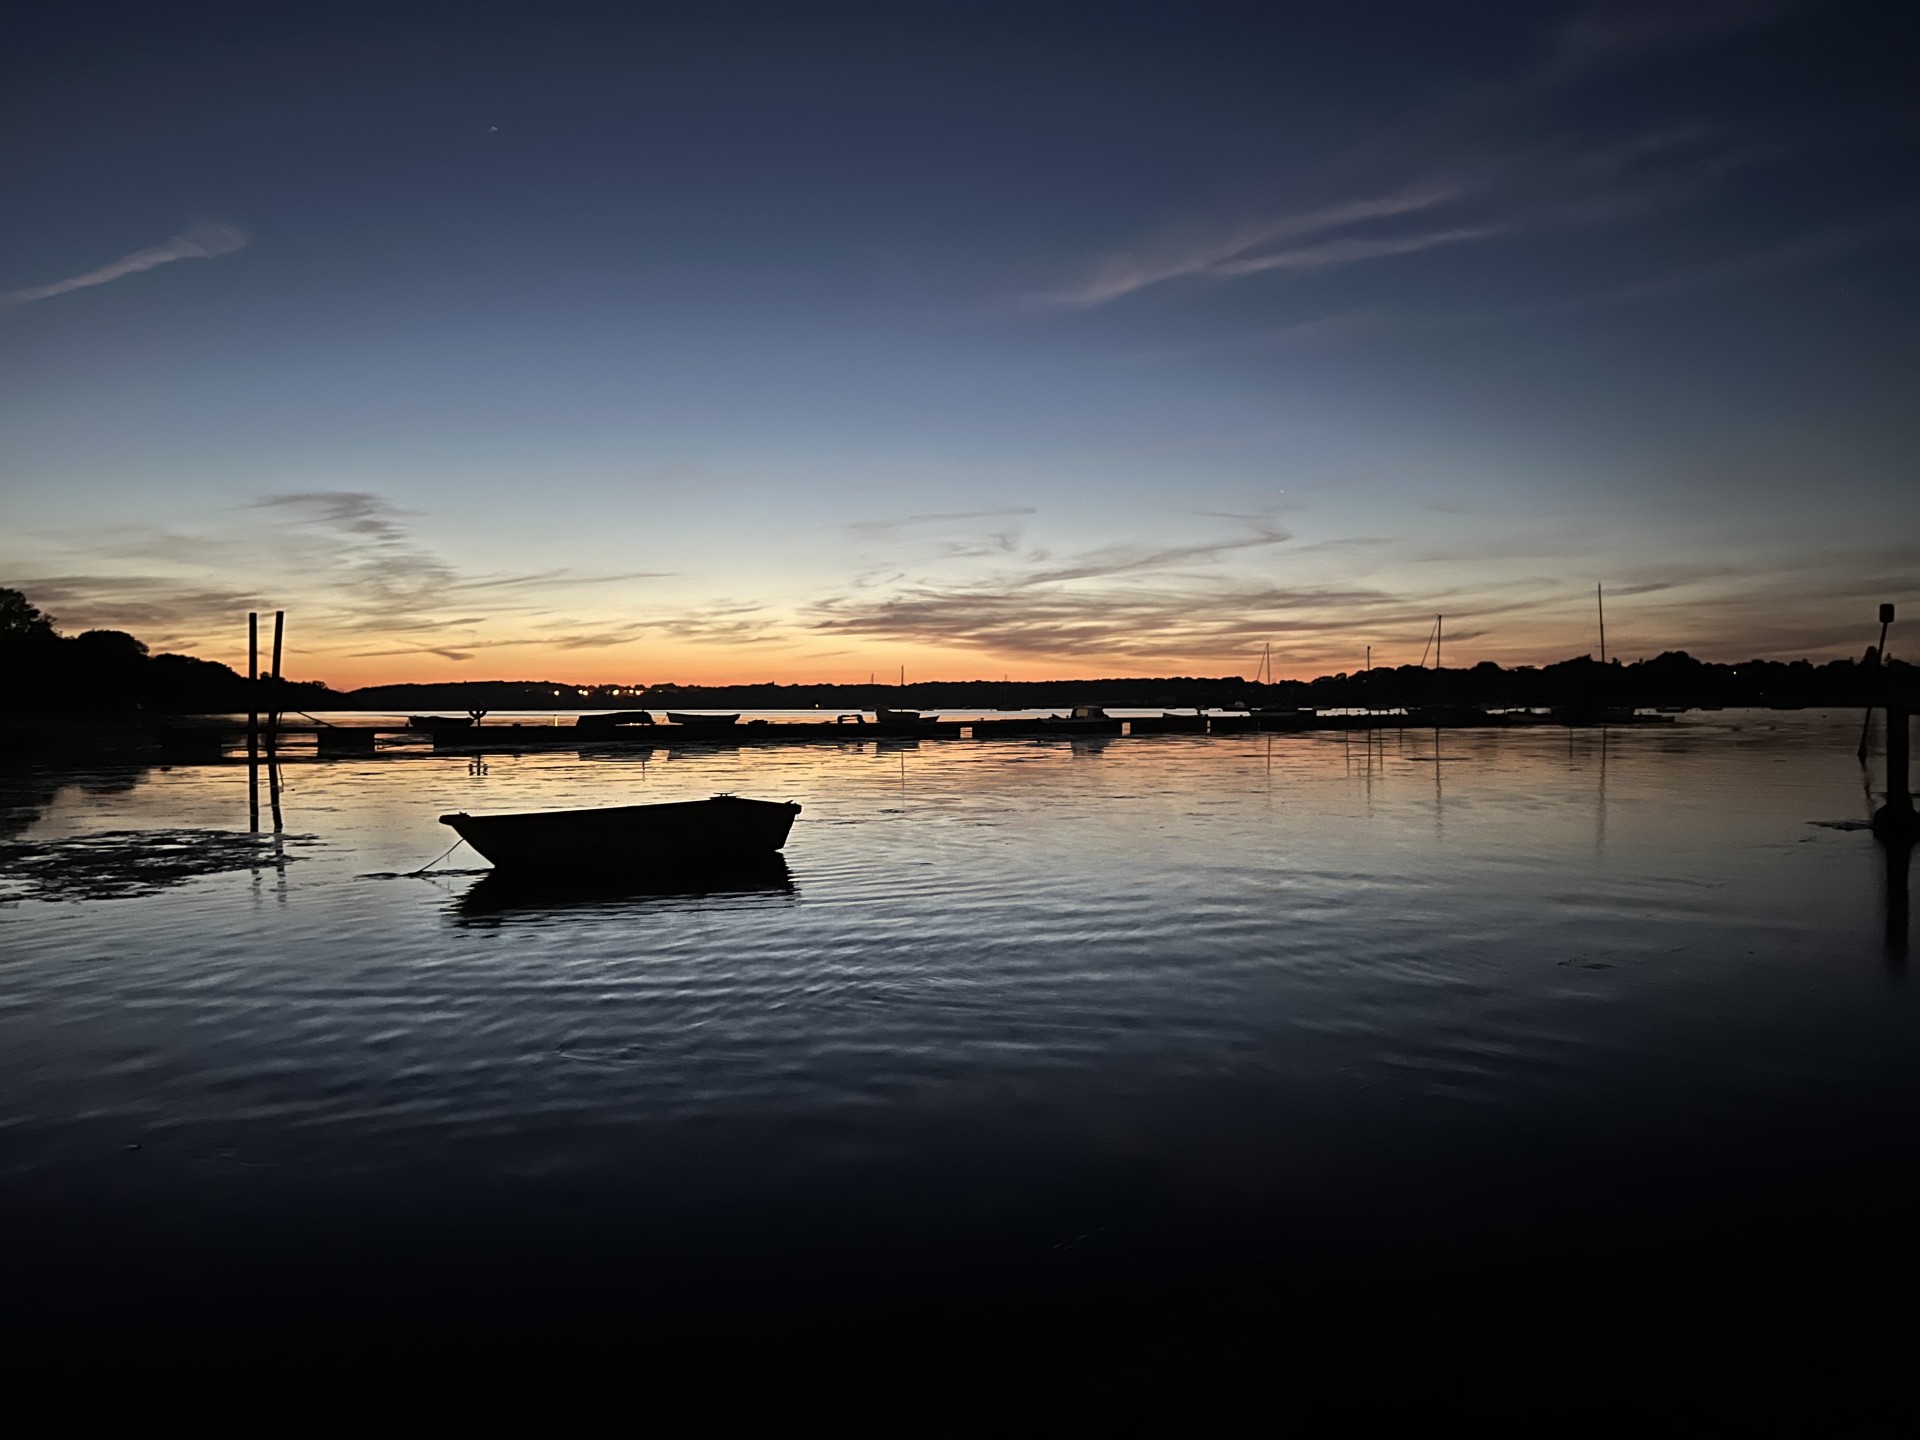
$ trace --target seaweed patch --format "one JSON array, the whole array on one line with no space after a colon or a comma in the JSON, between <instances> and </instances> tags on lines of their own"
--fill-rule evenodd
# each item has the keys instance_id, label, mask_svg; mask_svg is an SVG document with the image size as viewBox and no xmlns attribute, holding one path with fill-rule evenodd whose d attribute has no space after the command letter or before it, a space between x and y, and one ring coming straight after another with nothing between
<instances>
[{"instance_id":1,"label":"seaweed patch","mask_svg":"<svg viewBox=\"0 0 1920 1440\"><path fill-rule=\"evenodd\" d=\"M187 881L225 872L276 868L302 857L287 853L286 846L316 843L316 837L189 829L164 829L110 832L42 841L0 841L0 901L117 899L149 894Z\"/></svg>"}]
</instances>

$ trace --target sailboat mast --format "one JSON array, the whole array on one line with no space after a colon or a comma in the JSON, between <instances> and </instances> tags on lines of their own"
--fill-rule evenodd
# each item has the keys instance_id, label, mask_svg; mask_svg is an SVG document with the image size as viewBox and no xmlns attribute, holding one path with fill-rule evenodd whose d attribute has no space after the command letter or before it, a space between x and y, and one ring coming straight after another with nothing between
<instances>
[{"instance_id":1,"label":"sailboat mast","mask_svg":"<svg viewBox=\"0 0 1920 1440\"><path fill-rule=\"evenodd\" d=\"M1602 665L1607 664L1604 618L1604 605L1602 587L1597 582L1596 587L1596 599L1599 621L1600 657Z\"/></svg>"}]
</instances>

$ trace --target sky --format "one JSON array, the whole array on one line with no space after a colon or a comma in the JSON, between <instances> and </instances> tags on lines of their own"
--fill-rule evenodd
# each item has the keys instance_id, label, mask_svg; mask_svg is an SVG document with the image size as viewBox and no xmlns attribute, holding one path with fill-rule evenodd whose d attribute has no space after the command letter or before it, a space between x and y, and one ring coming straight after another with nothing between
<instances>
[{"instance_id":1,"label":"sky","mask_svg":"<svg viewBox=\"0 0 1920 1440\"><path fill-rule=\"evenodd\" d=\"M628 684L1205 674L1308 676L1416 661L1441 614L1448 663L1542 663L1598 650L1595 585L1605 585L1608 653L1630 659L1679 648L1711 660L1859 655L1883 600L1920 620L1918 26L1903 6L1750 0L1642 3L1028 4L46 6L13 27L0 72L0 583L24 590L67 631L121 628L163 648L243 663L248 609L287 611L289 674L335 684L510 678Z\"/></svg>"}]
</instances>

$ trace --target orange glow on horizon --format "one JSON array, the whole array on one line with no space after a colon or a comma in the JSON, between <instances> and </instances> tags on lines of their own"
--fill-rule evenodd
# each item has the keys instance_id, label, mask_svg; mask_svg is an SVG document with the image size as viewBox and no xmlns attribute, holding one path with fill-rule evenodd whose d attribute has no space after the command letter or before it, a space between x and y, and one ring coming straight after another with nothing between
<instances>
[{"instance_id":1,"label":"orange glow on horizon","mask_svg":"<svg viewBox=\"0 0 1920 1440\"><path fill-rule=\"evenodd\" d=\"M652 650L593 655L532 644L497 646L463 661L428 652L357 657L316 647L291 649L285 673L293 680L320 680L339 692L384 685L492 682L544 682L571 688L609 686L639 690L668 684L717 687L755 685L899 685L903 671L906 684L1121 678L1238 678L1252 683L1260 669L1260 655L1202 657L1156 663L1097 655L1084 657L999 657L936 651L877 650L869 657L853 651L821 659L801 652L743 655L729 648ZM1444 655L1448 670L1465 669L1489 659L1505 667L1552 664L1591 651L1591 647L1546 640L1531 646L1512 639L1501 645L1465 645ZM1305 681L1365 669L1365 651L1356 656L1273 658L1273 673L1279 681ZM1389 669L1421 662L1420 645L1375 645L1373 667ZM1687 646L1662 644L1620 654L1627 661ZM242 671L245 653L213 656ZM1712 656L1695 652L1702 659L1746 660L1754 655Z\"/></svg>"}]
</instances>

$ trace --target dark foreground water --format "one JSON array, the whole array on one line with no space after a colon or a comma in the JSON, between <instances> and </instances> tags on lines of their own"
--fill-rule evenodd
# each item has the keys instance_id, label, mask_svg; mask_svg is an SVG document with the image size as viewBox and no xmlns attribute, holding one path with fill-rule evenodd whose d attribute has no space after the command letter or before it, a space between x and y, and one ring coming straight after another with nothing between
<instances>
[{"instance_id":1,"label":"dark foreground water","mask_svg":"<svg viewBox=\"0 0 1920 1440\"><path fill-rule=\"evenodd\" d=\"M355 1392L377 1375L480 1407L511 1391L553 1407L612 1396L631 1419L742 1408L956 1417L1314 1414L1483 1408L1562 1420L1608 1407L1823 1416L1902 1386L1920 1231L1920 998L1887 924L1889 878L1852 751L1859 715L1721 713L1659 729L878 744L307 763L286 767L282 839L204 838L246 828L244 766L6 776L0 888L0 1219L15 1352L89 1365L94 1395L142 1356L200 1396L275 1374L283 1397ZM783 872L719 889L578 898L502 894L465 849L415 877L451 840L439 813L683 799L724 790L803 803Z\"/></svg>"}]
</instances>

